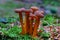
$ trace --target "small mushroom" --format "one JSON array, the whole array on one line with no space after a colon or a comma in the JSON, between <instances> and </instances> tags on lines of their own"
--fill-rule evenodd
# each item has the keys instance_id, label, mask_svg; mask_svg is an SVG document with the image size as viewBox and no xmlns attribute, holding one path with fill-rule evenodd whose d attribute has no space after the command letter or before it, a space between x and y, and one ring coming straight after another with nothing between
<instances>
[{"instance_id":1,"label":"small mushroom","mask_svg":"<svg viewBox=\"0 0 60 40\"><path fill-rule=\"evenodd\" d=\"M36 37L37 35L37 30L39 26L40 22L40 18L43 18L44 17L43 13L39 12L41 11L37 11L35 12L36 18L34 26L33 37Z\"/></svg>"},{"instance_id":2,"label":"small mushroom","mask_svg":"<svg viewBox=\"0 0 60 40\"><path fill-rule=\"evenodd\" d=\"M29 34L32 35L33 33L33 25L34 21L33 23L35 17L37 17L35 15L31 13L29 18L30 22L30 27Z\"/></svg>"},{"instance_id":3,"label":"small mushroom","mask_svg":"<svg viewBox=\"0 0 60 40\"><path fill-rule=\"evenodd\" d=\"M25 10L25 8L20 8L22 9L15 9L15 12L19 14L20 21L22 28L22 34L25 34L24 26L23 25L23 21L22 12L26 11Z\"/></svg>"},{"instance_id":4,"label":"small mushroom","mask_svg":"<svg viewBox=\"0 0 60 40\"><path fill-rule=\"evenodd\" d=\"M29 18L30 14L32 11L33 10L27 9L26 8L25 13L26 25L26 33L30 34L29 33L29 31L30 23Z\"/></svg>"},{"instance_id":5,"label":"small mushroom","mask_svg":"<svg viewBox=\"0 0 60 40\"><path fill-rule=\"evenodd\" d=\"M40 9L39 8L35 6L32 6L30 9L32 10L32 14L36 13L34 12ZM33 16L32 19L30 20L31 22L31 24L32 28L31 26L32 30L34 27L33 26L34 20ZM31 34L32 34L32 33L31 32Z\"/></svg>"}]
</instances>

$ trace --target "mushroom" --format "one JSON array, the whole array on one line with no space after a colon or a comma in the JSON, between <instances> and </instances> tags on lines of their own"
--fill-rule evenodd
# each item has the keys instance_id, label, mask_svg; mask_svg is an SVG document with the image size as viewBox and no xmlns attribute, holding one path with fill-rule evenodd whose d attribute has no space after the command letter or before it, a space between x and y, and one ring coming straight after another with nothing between
<instances>
[{"instance_id":1,"label":"mushroom","mask_svg":"<svg viewBox=\"0 0 60 40\"><path fill-rule=\"evenodd\" d=\"M31 13L29 18L30 22L30 26L29 33L31 36L33 33L33 21L36 16L35 15Z\"/></svg>"},{"instance_id":2,"label":"mushroom","mask_svg":"<svg viewBox=\"0 0 60 40\"><path fill-rule=\"evenodd\" d=\"M33 11L33 15L35 11L39 10L39 8L35 6L32 6L31 8Z\"/></svg>"},{"instance_id":3,"label":"mushroom","mask_svg":"<svg viewBox=\"0 0 60 40\"><path fill-rule=\"evenodd\" d=\"M26 25L26 33L30 34L29 33L29 31L30 23L29 18L30 14L32 11L33 10L27 9L26 8L25 13Z\"/></svg>"},{"instance_id":4,"label":"mushroom","mask_svg":"<svg viewBox=\"0 0 60 40\"><path fill-rule=\"evenodd\" d=\"M34 6L33 5L30 9L32 10L32 14L30 16L33 18L31 19L30 20L31 24L30 22L31 25L30 26L31 29L29 30L32 32L28 33L32 35L33 29L34 17L33 16L34 12L38 10L38 7Z\"/></svg>"},{"instance_id":5,"label":"mushroom","mask_svg":"<svg viewBox=\"0 0 60 40\"><path fill-rule=\"evenodd\" d=\"M40 20L40 18L43 18L44 16L42 12L38 11L35 12L36 17L34 27L33 33L33 37L36 37L37 35L37 30L39 26Z\"/></svg>"},{"instance_id":6,"label":"mushroom","mask_svg":"<svg viewBox=\"0 0 60 40\"><path fill-rule=\"evenodd\" d=\"M22 9L15 9L15 12L19 14L20 21L22 28L22 34L25 34L25 30L23 25L23 21L22 12L26 11L25 10L25 8L20 8Z\"/></svg>"}]
</instances>

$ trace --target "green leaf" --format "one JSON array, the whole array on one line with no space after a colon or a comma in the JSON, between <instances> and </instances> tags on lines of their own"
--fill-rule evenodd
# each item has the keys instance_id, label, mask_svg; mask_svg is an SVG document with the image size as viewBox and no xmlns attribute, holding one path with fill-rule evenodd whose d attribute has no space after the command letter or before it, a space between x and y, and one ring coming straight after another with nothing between
<instances>
[{"instance_id":1,"label":"green leaf","mask_svg":"<svg viewBox=\"0 0 60 40\"><path fill-rule=\"evenodd\" d=\"M3 34L8 36L11 37L16 37L21 33L22 29L16 26L13 27L7 30L4 28L2 28L2 30Z\"/></svg>"}]
</instances>

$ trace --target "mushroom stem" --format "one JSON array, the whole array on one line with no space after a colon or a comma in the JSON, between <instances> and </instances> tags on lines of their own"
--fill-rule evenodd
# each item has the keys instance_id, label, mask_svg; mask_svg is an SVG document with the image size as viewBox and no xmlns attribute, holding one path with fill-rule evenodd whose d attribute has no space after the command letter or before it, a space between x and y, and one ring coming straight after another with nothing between
<instances>
[{"instance_id":1,"label":"mushroom stem","mask_svg":"<svg viewBox=\"0 0 60 40\"><path fill-rule=\"evenodd\" d=\"M30 19L30 30L29 34L31 34L32 36L33 30L34 26L33 28L34 24L33 26L34 21L34 17L33 19ZM33 12L31 13L34 14L36 10L37 12L38 8L38 7L33 6L30 8Z\"/></svg>"},{"instance_id":2,"label":"mushroom stem","mask_svg":"<svg viewBox=\"0 0 60 40\"><path fill-rule=\"evenodd\" d=\"M33 19L30 19L30 27L29 34L32 35L33 31Z\"/></svg>"},{"instance_id":3,"label":"mushroom stem","mask_svg":"<svg viewBox=\"0 0 60 40\"><path fill-rule=\"evenodd\" d=\"M37 30L39 26L40 22L40 18L43 18L44 16L40 11L36 11L35 13L36 17L34 26L33 37L37 37Z\"/></svg>"},{"instance_id":4,"label":"mushroom stem","mask_svg":"<svg viewBox=\"0 0 60 40\"><path fill-rule=\"evenodd\" d=\"M29 34L32 35L33 31L33 23L35 16L35 15L31 13L30 16L29 21L30 19L30 27Z\"/></svg>"},{"instance_id":5,"label":"mushroom stem","mask_svg":"<svg viewBox=\"0 0 60 40\"><path fill-rule=\"evenodd\" d=\"M39 20L40 19L36 18L34 26L33 37L37 37L37 32L39 21Z\"/></svg>"},{"instance_id":6,"label":"mushroom stem","mask_svg":"<svg viewBox=\"0 0 60 40\"><path fill-rule=\"evenodd\" d=\"M27 15L26 13L26 31L28 35L29 31L29 20L28 17L29 19L29 14Z\"/></svg>"},{"instance_id":7,"label":"mushroom stem","mask_svg":"<svg viewBox=\"0 0 60 40\"><path fill-rule=\"evenodd\" d=\"M29 33L30 23L29 19L30 13L33 11L31 10L27 10L25 11L26 23L26 33L30 34Z\"/></svg>"},{"instance_id":8,"label":"mushroom stem","mask_svg":"<svg viewBox=\"0 0 60 40\"><path fill-rule=\"evenodd\" d=\"M23 22L23 26L24 28L23 29L25 33L24 34L28 33L27 32L27 30L26 25L27 27L26 21L26 17L24 17Z\"/></svg>"},{"instance_id":9,"label":"mushroom stem","mask_svg":"<svg viewBox=\"0 0 60 40\"><path fill-rule=\"evenodd\" d=\"M19 17L22 28L22 30L21 34L25 34L25 30L23 22L22 12L19 12Z\"/></svg>"}]
</instances>

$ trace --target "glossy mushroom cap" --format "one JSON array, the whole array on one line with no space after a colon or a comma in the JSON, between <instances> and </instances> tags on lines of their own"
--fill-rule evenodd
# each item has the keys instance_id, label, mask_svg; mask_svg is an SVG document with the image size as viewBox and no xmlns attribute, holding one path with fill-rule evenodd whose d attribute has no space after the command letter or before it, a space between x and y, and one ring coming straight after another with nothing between
<instances>
[{"instance_id":1,"label":"glossy mushroom cap","mask_svg":"<svg viewBox=\"0 0 60 40\"><path fill-rule=\"evenodd\" d=\"M28 15L30 13L32 13L32 10L30 9L26 9L24 12Z\"/></svg>"},{"instance_id":2,"label":"glossy mushroom cap","mask_svg":"<svg viewBox=\"0 0 60 40\"><path fill-rule=\"evenodd\" d=\"M20 8L22 9L15 9L16 14L17 13L24 12L25 10L25 8Z\"/></svg>"},{"instance_id":3,"label":"glossy mushroom cap","mask_svg":"<svg viewBox=\"0 0 60 40\"><path fill-rule=\"evenodd\" d=\"M30 13L30 15L29 19L34 19L36 16L34 14Z\"/></svg>"},{"instance_id":4,"label":"glossy mushroom cap","mask_svg":"<svg viewBox=\"0 0 60 40\"><path fill-rule=\"evenodd\" d=\"M34 11L37 11L39 8L35 6L33 6L30 8Z\"/></svg>"},{"instance_id":5,"label":"glossy mushroom cap","mask_svg":"<svg viewBox=\"0 0 60 40\"><path fill-rule=\"evenodd\" d=\"M41 18L43 18L44 17L44 13L40 12L41 11L37 11L36 10L35 15Z\"/></svg>"}]
</instances>

